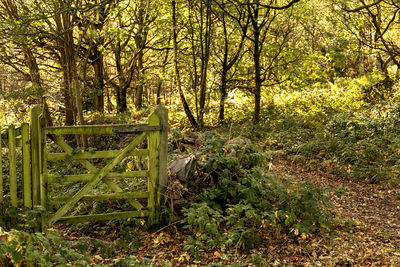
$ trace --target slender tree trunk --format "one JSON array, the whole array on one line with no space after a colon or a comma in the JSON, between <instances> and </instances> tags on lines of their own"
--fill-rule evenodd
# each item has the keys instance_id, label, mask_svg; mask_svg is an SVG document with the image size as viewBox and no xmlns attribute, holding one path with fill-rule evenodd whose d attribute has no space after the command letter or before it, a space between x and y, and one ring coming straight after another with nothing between
<instances>
[{"instance_id":1,"label":"slender tree trunk","mask_svg":"<svg viewBox=\"0 0 400 267\"><path fill-rule=\"evenodd\" d=\"M95 94L94 102L95 110L98 112L103 113L104 111L104 68L103 57L102 52L98 50L98 46L96 45L93 52L94 53L93 57L94 59L93 63L95 82Z\"/></svg>"},{"instance_id":2,"label":"slender tree trunk","mask_svg":"<svg viewBox=\"0 0 400 267\"><path fill-rule=\"evenodd\" d=\"M261 68L260 61L261 49L259 41L259 28L255 26L254 31L254 49L253 53L254 69L255 73L254 74L255 81L254 96L255 102L253 120L254 124L259 124L260 119L261 101L261 88L262 84L261 73Z\"/></svg>"},{"instance_id":3,"label":"slender tree trunk","mask_svg":"<svg viewBox=\"0 0 400 267\"><path fill-rule=\"evenodd\" d=\"M63 67L64 89L65 113L65 121L66 125L73 125L75 121L74 97L73 90L72 78L73 50L73 39L71 30L66 30L64 37L65 38L63 44L64 44L63 59ZM65 14L64 17L64 21L67 21ZM65 24L68 25L70 24Z\"/></svg>"},{"instance_id":4,"label":"slender tree trunk","mask_svg":"<svg viewBox=\"0 0 400 267\"><path fill-rule=\"evenodd\" d=\"M201 36L202 56L201 68L200 87L200 94L198 125L202 128L204 127L204 118L205 108L207 85L207 78L208 66L210 55L211 33L212 24L211 19L211 0L206 0L206 19L205 24L204 45L202 39L204 34L201 32ZM203 24L203 20L202 7L201 10L201 24ZM203 29L203 25L201 25L201 29Z\"/></svg>"},{"instance_id":5,"label":"slender tree trunk","mask_svg":"<svg viewBox=\"0 0 400 267\"><path fill-rule=\"evenodd\" d=\"M141 50L138 55L137 68L138 78L138 82L136 88L135 102L135 106L136 110L140 110L142 108L143 102L143 94L144 90L142 89L144 88L143 81L144 83L143 74L143 51Z\"/></svg>"},{"instance_id":6,"label":"slender tree trunk","mask_svg":"<svg viewBox=\"0 0 400 267\"><path fill-rule=\"evenodd\" d=\"M156 94L156 103L157 105L161 105L161 93L163 85L163 82L161 78L159 78Z\"/></svg>"},{"instance_id":7,"label":"slender tree trunk","mask_svg":"<svg viewBox=\"0 0 400 267\"><path fill-rule=\"evenodd\" d=\"M177 1L173 0L171 1L172 7L172 20L173 24L172 29L173 39L174 61L175 75L176 85L178 89L180 97L185 113L187 116L191 125L194 129L197 129L198 127L197 123L189 107L184 95L181 85L180 75L178 63L178 53L177 40L176 19L176 2Z\"/></svg>"},{"instance_id":8,"label":"slender tree trunk","mask_svg":"<svg viewBox=\"0 0 400 267\"><path fill-rule=\"evenodd\" d=\"M144 82L143 66L144 54L143 50L146 42L146 36L147 32L145 22L145 4L143 0L140 0L138 13L137 18L138 28L137 32L135 36L135 40L136 48L139 49L137 57L137 80L138 82L136 87L135 100L135 106L136 110L142 109L143 104Z\"/></svg>"},{"instance_id":9,"label":"slender tree trunk","mask_svg":"<svg viewBox=\"0 0 400 267\"><path fill-rule=\"evenodd\" d=\"M260 51L258 46L258 42L256 42L254 46L254 51L253 55L255 72L255 86L254 91L255 103L253 120L254 124L259 124L260 119L261 101L261 91L262 81L261 76L260 55Z\"/></svg>"},{"instance_id":10,"label":"slender tree trunk","mask_svg":"<svg viewBox=\"0 0 400 267\"><path fill-rule=\"evenodd\" d=\"M221 77L220 94L219 113L219 124L223 124L225 117L224 119L225 107L225 103L227 96L227 72L224 68Z\"/></svg>"}]
</instances>

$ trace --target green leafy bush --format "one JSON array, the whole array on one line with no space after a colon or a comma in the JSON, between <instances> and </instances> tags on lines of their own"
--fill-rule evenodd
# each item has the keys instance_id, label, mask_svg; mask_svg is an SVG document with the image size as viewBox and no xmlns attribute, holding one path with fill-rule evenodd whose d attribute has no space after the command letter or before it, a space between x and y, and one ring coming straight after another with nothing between
<instances>
[{"instance_id":1,"label":"green leafy bush","mask_svg":"<svg viewBox=\"0 0 400 267\"><path fill-rule=\"evenodd\" d=\"M1 227L0 229L0 265L5 266L13 264L13 265L40 266L47 266L62 265L66 266L87 265L91 263L90 259L86 254L78 253L75 249L71 248L71 242L61 240L60 233L56 230L50 229L48 234L46 236L42 233L28 233L15 230L6 233Z\"/></svg>"},{"instance_id":2,"label":"green leafy bush","mask_svg":"<svg viewBox=\"0 0 400 267\"><path fill-rule=\"evenodd\" d=\"M227 141L215 132L205 132L204 137L204 147L199 154L201 171L209 176L212 185L202 191L197 202L190 205L183 210L185 227L195 234L185 243L185 248L195 254L203 247L212 248L219 246L239 247L245 250L253 249L261 239L260 230L272 228L277 228L282 231L299 231L305 234L316 231L321 228L330 229L330 215L324 208L328 203L323 191L310 183L294 184L288 179L284 179L264 171L268 154L260 153L253 143L244 138L237 138Z\"/></svg>"}]
</instances>

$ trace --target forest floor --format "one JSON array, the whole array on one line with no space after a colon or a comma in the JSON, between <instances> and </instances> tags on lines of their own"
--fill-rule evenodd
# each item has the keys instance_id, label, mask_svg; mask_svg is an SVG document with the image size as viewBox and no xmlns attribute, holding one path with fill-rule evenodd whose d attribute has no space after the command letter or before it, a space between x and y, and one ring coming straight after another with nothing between
<instances>
[{"instance_id":1,"label":"forest floor","mask_svg":"<svg viewBox=\"0 0 400 267\"><path fill-rule=\"evenodd\" d=\"M228 265L241 266L400 266L400 188L390 188L358 182L344 180L320 170L312 170L284 159L275 159L270 167L275 172L282 175L289 176L301 182L308 181L316 184L324 188L343 188L345 192L339 199L332 193L328 193L331 204L329 208L334 216L334 231L312 234L305 240L291 236L277 234L272 242L262 243L255 249L246 253L234 249L224 251L218 250L200 251L200 258L194 259L184 249L184 242L190 234L176 224L153 231L145 231L139 228L137 233L140 245L134 254L135 262L145 266L149 265L158 266L224 266ZM116 238L116 232L92 229L89 233L82 233L77 228L75 232L62 229L67 239L73 240L85 235L93 237L110 242L114 242ZM92 258L93 263L109 265L114 265L118 260L131 256L122 251L116 251L106 259L96 257Z\"/></svg>"},{"instance_id":2,"label":"forest floor","mask_svg":"<svg viewBox=\"0 0 400 267\"><path fill-rule=\"evenodd\" d=\"M331 194L329 198L332 204L330 208L336 221L336 231L325 236L316 236L313 242L320 242L320 247L310 254L314 257L305 257L300 261L306 264L328 266L400 266L400 188L389 188L341 179L335 176L319 170L310 170L302 166L293 164L289 161L280 159L275 161L273 167L276 172L290 176L301 181L310 181L324 188L336 188L341 187L345 189L345 193L339 198Z\"/></svg>"}]
</instances>

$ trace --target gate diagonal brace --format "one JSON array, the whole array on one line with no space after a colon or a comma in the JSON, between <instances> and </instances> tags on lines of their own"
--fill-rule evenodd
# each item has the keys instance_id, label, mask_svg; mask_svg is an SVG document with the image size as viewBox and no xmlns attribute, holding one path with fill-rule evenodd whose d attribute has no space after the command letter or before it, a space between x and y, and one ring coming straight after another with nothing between
<instances>
[{"instance_id":1,"label":"gate diagonal brace","mask_svg":"<svg viewBox=\"0 0 400 267\"><path fill-rule=\"evenodd\" d=\"M73 148L68 145L63 139L56 135L54 138L55 141L68 155L72 155L73 149ZM117 193L121 193L125 191L121 188L115 183L109 179L106 178L102 178L103 182L112 190ZM77 160L81 165L88 169L89 172L94 174L98 172L100 170L92 164L87 160ZM143 209L144 208L139 202L134 199L127 199L126 201L139 211Z\"/></svg>"},{"instance_id":2,"label":"gate diagonal brace","mask_svg":"<svg viewBox=\"0 0 400 267\"><path fill-rule=\"evenodd\" d=\"M93 175L93 178L83 187L52 216L48 221L49 225L53 224L63 216L74 205L86 194L91 190L118 164L138 145L142 142L146 135L146 133L143 133L138 136L126 147L110 162L102 169Z\"/></svg>"}]
</instances>

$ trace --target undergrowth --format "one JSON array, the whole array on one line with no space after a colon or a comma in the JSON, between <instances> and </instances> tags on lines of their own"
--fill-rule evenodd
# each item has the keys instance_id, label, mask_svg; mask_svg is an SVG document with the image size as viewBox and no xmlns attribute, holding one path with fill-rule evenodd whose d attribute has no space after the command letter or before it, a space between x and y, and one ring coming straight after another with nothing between
<instances>
[{"instance_id":1,"label":"undergrowth","mask_svg":"<svg viewBox=\"0 0 400 267\"><path fill-rule=\"evenodd\" d=\"M295 183L288 178L283 178L265 170L267 166L268 153L261 153L253 143L247 139L239 137L228 141L214 131L203 133L203 148L197 152L200 167L199 171L209 185L203 190L196 201L183 209L183 218L184 227L193 233L185 243L185 249L190 251L194 256L199 256L199 252L206 249L221 248L239 248L247 251L255 247L273 232L291 233L293 236L297 235L304 239L311 233L321 229L330 230L330 214L325 209L328 203L323 190L310 183Z\"/></svg>"},{"instance_id":2,"label":"undergrowth","mask_svg":"<svg viewBox=\"0 0 400 267\"><path fill-rule=\"evenodd\" d=\"M262 126L252 132L244 131L242 134L257 141L267 150L273 150L296 163L300 163L311 168L318 168L344 178L372 183L381 183L398 185L400 181L400 141L398 134L400 127L400 109L398 105L389 106L375 106L355 112L327 113L320 113L305 115L292 114L275 120L267 126Z\"/></svg>"}]
</instances>

